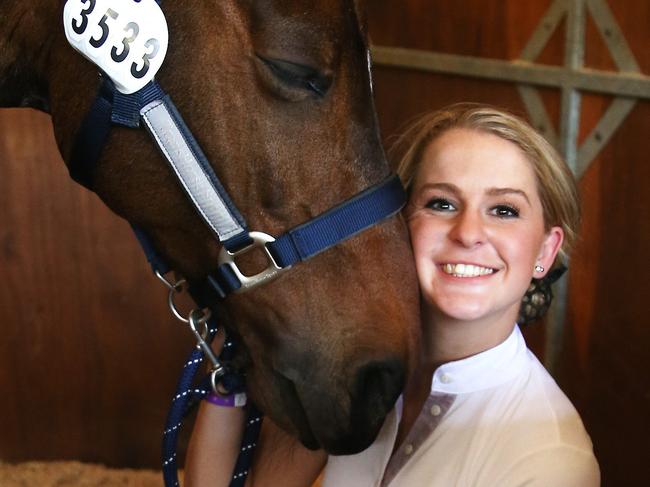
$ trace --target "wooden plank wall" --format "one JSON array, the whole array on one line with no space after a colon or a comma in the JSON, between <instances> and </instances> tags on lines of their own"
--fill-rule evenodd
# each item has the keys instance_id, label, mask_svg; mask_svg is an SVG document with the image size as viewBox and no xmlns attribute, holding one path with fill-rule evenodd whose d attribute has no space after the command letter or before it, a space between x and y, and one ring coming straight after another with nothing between
<instances>
[{"instance_id":1,"label":"wooden plank wall","mask_svg":"<svg viewBox=\"0 0 650 487\"><path fill-rule=\"evenodd\" d=\"M192 345L189 334L168 316L163 288L154 280L126 223L111 214L92 194L71 182L56 150L48 116L28 110L0 110L0 270L4 290L0 295L0 432L0 458L5 460L46 459L77 459L117 466L158 466L161 430L172 390L185 354ZM650 182L650 167L644 146L650 127L650 102L639 103L580 181L584 207L583 238L572 262L566 342L558 374L559 382L579 409L592 436L606 486L639 485L646 479L650 457L646 441L650 434L650 325L643 303L650 294L646 270L650 245L649 192L643 187ZM376 44L426 49L440 52L505 59L516 58L551 1L547 0L436 0L369 1L372 38ZM423 111L457 101L485 101L525 113L515 88L510 84L378 67L375 72L378 111L385 138L389 141L406 120ZM650 70L648 39L650 4L645 0L609 0L612 9L644 73ZM592 22L587 28L587 65L612 70L613 64ZM583 138L607 107L608 98L592 95L585 98L581 133ZM561 29L543 52L540 61L560 65L564 50ZM539 325L526 332L537 353L543 357L544 329ZM542 94L553 119L558 120L559 93L546 89Z\"/></svg>"},{"instance_id":2,"label":"wooden plank wall","mask_svg":"<svg viewBox=\"0 0 650 487\"><path fill-rule=\"evenodd\" d=\"M647 446L650 430L650 317L644 306L650 296L650 281L645 270L650 265L650 193L644 189L650 182L650 163L645 147L650 130L650 102L644 101L636 106L580 181L584 218L579 246L572 259L565 345L556 375L560 384L578 408L591 435L602 470L604 486L641 485L647 483L650 461L650 451ZM369 3L373 44L421 49L439 52L509 60L516 59L552 1L548 0L436 0L376 0ZM503 106L524 116L526 110L513 84L381 67L375 67L375 79L378 113L387 144L408 120L426 110L438 108L457 101L474 101ZM608 0L609 4L643 73L650 73L650 3L645 0ZM615 70L615 66L591 18L586 29L586 65L591 68ZM580 135L583 139L595 125L611 101L608 97L590 94L584 96ZM565 32L561 25L537 61L547 64L562 65ZM560 95L556 90L544 89L541 94L558 133L559 127ZM539 357L544 357L544 325L534 325L526 331L527 339Z\"/></svg>"},{"instance_id":3,"label":"wooden plank wall","mask_svg":"<svg viewBox=\"0 0 650 487\"><path fill-rule=\"evenodd\" d=\"M76 459L118 466L159 466L161 436L167 410L185 356L193 346L188 332L170 317L166 305L166 293L151 272L127 223L112 214L96 196L70 180L55 145L49 116L32 110L0 110L0 273L2 281L0 296L0 432L0 460L13 461L32 459Z\"/></svg>"}]
</instances>

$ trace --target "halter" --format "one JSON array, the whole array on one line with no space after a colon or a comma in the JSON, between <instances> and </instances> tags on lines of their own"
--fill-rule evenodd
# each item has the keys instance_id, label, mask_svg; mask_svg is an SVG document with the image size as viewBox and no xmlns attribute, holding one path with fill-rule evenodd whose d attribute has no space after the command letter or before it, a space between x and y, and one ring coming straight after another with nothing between
<instances>
[{"instance_id":1,"label":"halter","mask_svg":"<svg viewBox=\"0 0 650 487\"><path fill-rule=\"evenodd\" d=\"M154 80L139 91L128 96L117 91L109 79L104 78L103 84L78 133L69 163L71 178L88 188L92 189L92 172L108 135L112 124L138 128L142 121L167 160L194 207L222 246L217 269L206 278L221 299L234 292L244 292L275 278L299 262L304 261L397 213L405 203L405 194L398 176L394 174L320 215L289 230L277 238L262 232L250 231L244 219L221 184L204 154L170 98ZM234 261L240 256L256 248L263 248L267 257L267 267L255 276L245 276ZM169 271L158 259L149 258L155 270L164 274ZM140 240L147 239L140 233Z\"/></svg>"},{"instance_id":2,"label":"halter","mask_svg":"<svg viewBox=\"0 0 650 487\"><path fill-rule=\"evenodd\" d=\"M126 94L118 89L112 79L100 71L102 81L98 93L77 134L68 166L72 178L92 191L92 174L113 125L134 128L144 126L169 164L190 201L222 247L218 260L218 267L206 277L207 288L221 300L233 293L241 293L273 280L296 264L308 259L396 214L404 205L406 196L398 176L394 174L320 215L287 231L276 238L263 232L249 230L245 220L222 185L209 162L169 96L153 79L133 93ZM215 331L209 320L209 311L193 310L186 319L174 308L173 297L180 291L182 281L171 283L163 276L171 270L161 258L142 229L133 228L154 271L169 288L169 303L178 318L189 324L197 340L197 349L191 355L179 384L180 392L172 406L165 435L165 448L175 445L180 420L187 410L191 393L201 396L208 392L206 385L193 390L192 380L203 356L207 356L212 365L210 376L211 386L214 390L218 382L228 379L226 369L212 352L209 343ZM236 258L255 249L262 249L267 259L267 267L256 275L245 276L236 264ZM168 451L164 454L165 485L177 485L175 454ZM244 485L246 467L230 485ZM259 418L248 419L259 430ZM115 11L109 8L106 14L116 19ZM103 31L107 15L99 23Z\"/></svg>"}]
</instances>

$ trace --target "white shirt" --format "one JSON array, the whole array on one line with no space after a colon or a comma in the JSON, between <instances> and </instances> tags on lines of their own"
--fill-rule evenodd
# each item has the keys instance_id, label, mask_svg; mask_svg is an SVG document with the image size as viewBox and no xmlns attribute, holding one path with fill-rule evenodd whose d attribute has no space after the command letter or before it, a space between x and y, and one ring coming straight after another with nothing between
<instances>
[{"instance_id":1,"label":"white shirt","mask_svg":"<svg viewBox=\"0 0 650 487\"><path fill-rule=\"evenodd\" d=\"M499 487L522 486L557 487L588 487L600 485L600 475L590 439L576 410L535 356L528 350L517 325L511 335L500 345L469 358L444 364L437 369L432 380L431 393L414 425L403 443L391 458L398 427L401 404L389 414L375 442L366 451L350 456L330 456L324 473L323 487L433 487L472 486Z\"/></svg>"}]
</instances>

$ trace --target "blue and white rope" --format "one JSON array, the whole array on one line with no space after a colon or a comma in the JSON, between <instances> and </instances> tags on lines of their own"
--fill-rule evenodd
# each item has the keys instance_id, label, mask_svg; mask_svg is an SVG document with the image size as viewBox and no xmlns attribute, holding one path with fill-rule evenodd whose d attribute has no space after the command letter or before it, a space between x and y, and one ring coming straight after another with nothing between
<instances>
[{"instance_id":1,"label":"blue and white rope","mask_svg":"<svg viewBox=\"0 0 650 487\"><path fill-rule=\"evenodd\" d=\"M163 435L163 476L166 487L179 487L177 457L177 449L178 437L183 419L190 410L210 392L207 379L204 384L193 386L194 378L204 359L203 352L195 348L188 357L177 385L177 392L173 398ZM253 453L261 426L261 414L250 402L241 450L235 467L230 487L243 487L250 468ZM224 343L222 354L227 356L233 354L234 348L232 341L228 340ZM216 326L210 326L209 331L208 341L212 340L217 330Z\"/></svg>"}]
</instances>

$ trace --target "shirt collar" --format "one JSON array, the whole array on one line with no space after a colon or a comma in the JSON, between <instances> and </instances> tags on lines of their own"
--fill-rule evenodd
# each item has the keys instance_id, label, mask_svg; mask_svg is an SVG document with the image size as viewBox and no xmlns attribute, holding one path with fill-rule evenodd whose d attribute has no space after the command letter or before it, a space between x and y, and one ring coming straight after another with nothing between
<instances>
[{"instance_id":1,"label":"shirt collar","mask_svg":"<svg viewBox=\"0 0 650 487\"><path fill-rule=\"evenodd\" d=\"M529 365L527 357L527 348L519 327L516 325L507 339L497 346L475 355L461 360L449 362L440 366L434 373L431 388L431 393L461 394L491 388L513 379L517 376L526 372Z\"/></svg>"}]
</instances>

